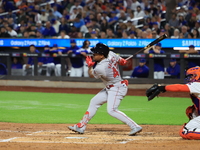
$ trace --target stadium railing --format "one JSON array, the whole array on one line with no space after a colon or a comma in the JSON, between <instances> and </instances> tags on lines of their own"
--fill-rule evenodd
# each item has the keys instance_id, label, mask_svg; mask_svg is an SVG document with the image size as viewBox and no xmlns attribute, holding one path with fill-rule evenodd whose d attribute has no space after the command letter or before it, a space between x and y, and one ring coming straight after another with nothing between
<instances>
[{"instance_id":1,"label":"stadium railing","mask_svg":"<svg viewBox=\"0 0 200 150\"><path fill-rule=\"evenodd\" d=\"M74 78L66 76L65 63L65 58L70 56L64 53L61 57L60 55L39 53L38 54L24 53L0 53L0 57L5 57L6 59L7 65L6 63L7 69L7 75L0 79L18 79L23 80L27 79L34 80L43 80L47 79L52 80L66 81L64 80L75 81L86 81L94 81L92 80L86 78L88 77L78 78L76 77ZM178 53L180 54L138 54L131 59L135 59L138 60L142 58L143 58L147 59L150 70L148 78L136 79L131 79L133 78L127 79L132 83L139 83L143 84L148 83L155 83L153 82L158 81L161 83L182 83L184 82L185 74L185 68L187 68L187 60L192 58L195 59L195 58L199 60L200 56L199 54L182 54ZM61 72L61 77L51 76L52 77L42 76L38 76L37 67L37 59L34 59L34 66L35 64L34 71L34 76L28 76L30 77L22 76L18 76L12 75L11 70L11 58L14 57L59 57L61 60L61 67L62 65ZM177 60L180 64L180 79L168 79L170 78L164 79L153 79L154 69L154 59L163 59L167 60L172 59L177 59ZM121 57L125 58L130 56L130 54L120 54ZM122 77L123 75L123 68L121 68ZM79 56L72 56L75 57L81 57Z\"/></svg>"}]
</instances>

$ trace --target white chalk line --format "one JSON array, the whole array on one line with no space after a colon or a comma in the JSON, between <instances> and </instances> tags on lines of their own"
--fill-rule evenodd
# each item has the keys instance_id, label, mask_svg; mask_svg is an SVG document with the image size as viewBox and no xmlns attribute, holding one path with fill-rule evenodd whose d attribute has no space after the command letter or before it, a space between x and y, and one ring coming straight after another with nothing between
<instances>
[{"instance_id":1,"label":"white chalk line","mask_svg":"<svg viewBox=\"0 0 200 150\"><path fill-rule=\"evenodd\" d=\"M18 131L6 130L0 130L0 132L15 132L19 133L17 132L26 133L33 133L29 131Z\"/></svg>"},{"instance_id":2,"label":"white chalk line","mask_svg":"<svg viewBox=\"0 0 200 150\"><path fill-rule=\"evenodd\" d=\"M26 135L30 135L44 132L60 132L57 130L46 130L48 131L42 130L34 132L28 131L19 131L5 130L0 130L0 132L8 132L21 133L31 133Z\"/></svg>"},{"instance_id":3,"label":"white chalk line","mask_svg":"<svg viewBox=\"0 0 200 150\"><path fill-rule=\"evenodd\" d=\"M10 142L10 141L18 138L20 137L14 137L12 138L0 140L0 142Z\"/></svg>"},{"instance_id":4,"label":"white chalk line","mask_svg":"<svg viewBox=\"0 0 200 150\"><path fill-rule=\"evenodd\" d=\"M7 139L0 139L0 142L9 142L24 143L66 143L71 144L69 143L74 144L72 143L77 144L103 144L101 143L108 144L125 144L132 141L137 140L139 140L140 141L143 136L139 135L134 139L128 139L118 142L114 141L116 142L64 142L48 141L22 141L24 140L20 141L16 141L15 139L26 138L27 137L15 137ZM48 131L42 130L34 132L26 131L18 131L4 130L0 130L2 132L16 132L20 133L18 132L31 133L29 134L25 134L28 135L32 135L36 134L37 136L37 133L54 132L62 132L60 131L54 130L50 130ZM67 138L77 138L75 137L62 137L66 139ZM144 132L147 133L153 133L151 132ZM92 138L90 137L84 137L87 138ZM13 140L15 141L12 141Z\"/></svg>"},{"instance_id":5,"label":"white chalk line","mask_svg":"<svg viewBox=\"0 0 200 150\"><path fill-rule=\"evenodd\" d=\"M26 135L31 135L44 132L42 129L41 131L31 132L29 132L31 133Z\"/></svg>"},{"instance_id":6,"label":"white chalk line","mask_svg":"<svg viewBox=\"0 0 200 150\"><path fill-rule=\"evenodd\" d=\"M117 143L111 142L55 142L57 141L53 142L47 141L49 142L45 141L39 141L41 142L37 141L11 141L11 140L19 138L18 139L21 137L17 137L15 138L6 139L4 140L6 141L1 140L0 142L7 142L22 143L58 143L73 144L125 144L131 141L127 141L117 142L119 143L115 142ZM8 141L5 140L10 140Z\"/></svg>"},{"instance_id":7,"label":"white chalk line","mask_svg":"<svg viewBox=\"0 0 200 150\"><path fill-rule=\"evenodd\" d=\"M27 137L13 137L14 138L5 139L1 139L0 142L9 142L24 143L64 143L71 144L69 143L74 144L72 143L77 144L102 144L100 143L109 144L125 144L133 140L134 139L128 139L124 141L113 143L115 142L60 142L52 141L54 142L50 141L11 141L16 139L20 140L18 139L22 138L22 139ZM46 131L42 130L40 131L33 132L27 131L23 131L25 133L31 133L29 134L25 134L28 135L33 135L38 133L49 132L60 132L56 130L52 130ZM17 131L5 130L0 130L2 132L16 132L14 133L19 132L17 133L21 132L22 134L22 131ZM66 138L76 138L76 137L63 137ZM88 138L90 137L86 137L84 138ZM50 135L45 135L48 136ZM77 139L78 138L80 137L77 137Z\"/></svg>"}]
</instances>

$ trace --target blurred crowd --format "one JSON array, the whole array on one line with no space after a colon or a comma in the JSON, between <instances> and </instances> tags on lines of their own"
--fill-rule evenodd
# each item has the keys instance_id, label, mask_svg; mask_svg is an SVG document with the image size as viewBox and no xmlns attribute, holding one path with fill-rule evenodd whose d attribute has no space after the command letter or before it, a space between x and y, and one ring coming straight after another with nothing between
<instances>
[{"instance_id":1,"label":"blurred crowd","mask_svg":"<svg viewBox=\"0 0 200 150\"><path fill-rule=\"evenodd\" d=\"M174 10L171 10L171 14L170 18L166 20L166 0L55 0L51 1L45 0L0 0L0 38L11 38L15 37L20 38L129 38L133 39L138 38L156 38L163 34L167 34L171 38L199 38L200 26L200 2L196 0L179 0Z\"/></svg>"},{"instance_id":2,"label":"blurred crowd","mask_svg":"<svg viewBox=\"0 0 200 150\"><path fill-rule=\"evenodd\" d=\"M59 55L63 54L76 55L81 55L81 57L72 57L65 60L65 68L67 76L75 77L88 76L87 71L87 67L85 61L86 54L90 53L90 41L86 40L87 39L109 38L150 39L154 39L164 34L168 34L168 38L178 39L179 38L200 38L200 2L197 0L177 0L177 4L174 8L170 10L170 18L167 12L168 5L166 0L50 0L0 0L0 38L47 38L70 39L71 46L63 49L59 49L59 45L54 44L53 47L45 46L43 52L48 54L55 53ZM56 76L61 76L61 62L60 58L38 58L38 75L42 74L42 70L45 68L46 75L51 77L52 73ZM180 67L176 67L176 60L170 60L170 64L175 64L171 69L166 70L167 66L164 66L163 60L155 60L154 73L154 78L163 79L166 74L170 74L178 78L181 76L175 71L180 70ZM13 57L11 69L23 69L23 75L34 75L34 58L29 57L28 60L22 63ZM148 76L146 65L146 60L140 60L139 65L130 77L137 77L139 72L144 69L146 77ZM165 53L162 49L162 45L157 45L145 52L143 53ZM83 38L85 41L82 47L77 47L75 38ZM190 46L188 51L180 51L180 53L198 53L200 52L195 50L194 46ZM31 53L37 53L39 52L34 45L30 45L29 49ZM199 59L194 63L192 59L191 65L200 65ZM6 68L3 63L2 67ZM176 72L176 76L172 73Z\"/></svg>"}]
</instances>

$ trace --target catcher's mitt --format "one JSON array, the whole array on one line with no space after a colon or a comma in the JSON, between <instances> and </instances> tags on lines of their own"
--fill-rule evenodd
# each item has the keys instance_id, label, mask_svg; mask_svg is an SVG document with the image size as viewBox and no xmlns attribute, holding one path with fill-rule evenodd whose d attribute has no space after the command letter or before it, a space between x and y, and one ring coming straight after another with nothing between
<instances>
[{"instance_id":1,"label":"catcher's mitt","mask_svg":"<svg viewBox=\"0 0 200 150\"><path fill-rule=\"evenodd\" d=\"M148 101L152 100L154 97L158 96L161 92L165 92L165 86L159 86L156 82L153 86L148 89L147 88L146 95L148 99Z\"/></svg>"}]
</instances>

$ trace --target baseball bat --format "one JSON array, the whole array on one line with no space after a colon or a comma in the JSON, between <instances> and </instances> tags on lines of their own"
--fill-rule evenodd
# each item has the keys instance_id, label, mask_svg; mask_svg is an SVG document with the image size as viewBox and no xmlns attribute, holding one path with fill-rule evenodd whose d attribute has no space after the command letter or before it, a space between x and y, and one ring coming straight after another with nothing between
<instances>
[{"instance_id":1,"label":"baseball bat","mask_svg":"<svg viewBox=\"0 0 200 150\"><path fill-rule=\"evenodd\" d=\"M166 38L167 38L167 34L165 34L161 36L150 43L145 47L139 50L139 51L132 55L125 59L127 60L131 58L141 52L149 48L158 43Z\"/></svg>"}]
</instances>

